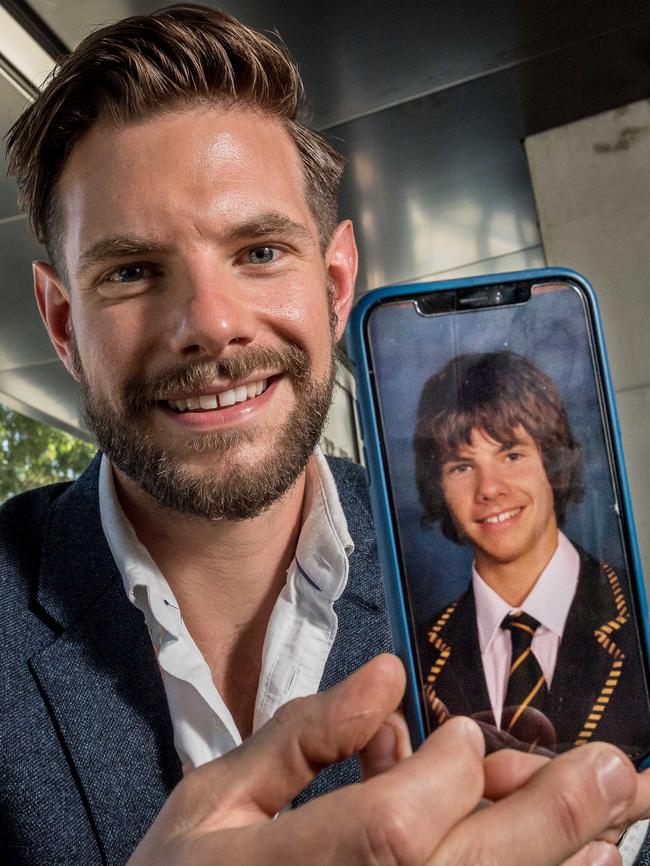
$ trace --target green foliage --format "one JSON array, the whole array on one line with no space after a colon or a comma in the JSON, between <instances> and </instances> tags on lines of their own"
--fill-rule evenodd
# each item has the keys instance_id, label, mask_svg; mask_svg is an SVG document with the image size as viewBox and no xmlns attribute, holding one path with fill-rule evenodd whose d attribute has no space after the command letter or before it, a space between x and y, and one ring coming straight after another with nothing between
<instances>
[{"instance_id":1,"label":"green foliage","mask_svg":"<svg viewBox=\"0 0 650 866\"><path fill-rule=\"evenodd\" d=\"M71 480L77 477L87 465L96 451L94 446L54 428L49 427L0 405L0 502L22 491L53 482Z\"/></svg>"}]
</instances>

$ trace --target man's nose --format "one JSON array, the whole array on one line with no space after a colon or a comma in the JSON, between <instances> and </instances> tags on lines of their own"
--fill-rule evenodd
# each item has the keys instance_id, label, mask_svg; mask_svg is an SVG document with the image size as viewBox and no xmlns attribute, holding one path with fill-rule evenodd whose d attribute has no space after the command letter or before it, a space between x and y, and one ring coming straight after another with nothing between
<instances>
[{"instance_id":1,"label":"man's nose","mask_svg":"<svg viewBox=\"0 0 650 866\"><path fill-rule=\"evenodd\" d=\"M221 273L204 266L187 273L182 284L174 294L170 344L175 353L186 357L204 355L218 356L231 344L245 345L255 339L258 324L249 290L241 285L233 275Z\"/></svg>"},{"instance_id":2,"label":"man's nose","mask_svg":"<svg viewBox=\"0 0 650 866\"><path fill-rule=\"evenodd\" d=\"M487 465L478 468L475 473L476 483L476 498L482 501L489 501L497 499L506 494L508 487L507 482L499 468L491 465Z\"/></svg>"}]
</instances>

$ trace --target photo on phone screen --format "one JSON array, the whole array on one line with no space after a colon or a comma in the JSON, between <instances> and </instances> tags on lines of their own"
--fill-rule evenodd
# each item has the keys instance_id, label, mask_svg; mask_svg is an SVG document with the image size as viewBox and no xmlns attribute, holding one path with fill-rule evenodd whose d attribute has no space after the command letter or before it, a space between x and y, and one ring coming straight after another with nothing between
<instances>
[{"instance_id":1,"label":"photo on phone screen","mask_svg":"<svg viewBox=\"0 0 650 866\"><path fill-rule=\"evenodd\" d=\"M403 569L402 580L426 726L429 731L452 715L470 715L482 724L490 747L509 745L553 754L597 739L615 743L636 759L650 748L650 716L637 599L622 522L599 371L584 296L569 280L534 284L526 302L423 315L414 300L402 298L377 305L368 316L367 336L394 523Z\"/></svg>"}]
</instances>

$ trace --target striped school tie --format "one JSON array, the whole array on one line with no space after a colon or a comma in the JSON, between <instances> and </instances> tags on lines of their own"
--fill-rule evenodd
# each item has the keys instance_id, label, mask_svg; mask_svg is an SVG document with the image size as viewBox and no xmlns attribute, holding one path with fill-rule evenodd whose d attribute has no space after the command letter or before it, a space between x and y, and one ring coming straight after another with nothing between
<instances>
[{"instance_id":1,"label":"striped school tie","mask_svg":"<svg viewBox=\"0 0 650 866\"><path fill-rule=\"evenodd\" d=\"M504 704L504 714L505 730L517 737L517 723L521 720L526 708L531 707L537 710L543 710L547 695L547 685L539 663L530 647L536 630L539 626L539 622L524 612L507 614L500 627L510 631L512 640L512 658Z\"/></svg>"}]
</instances>

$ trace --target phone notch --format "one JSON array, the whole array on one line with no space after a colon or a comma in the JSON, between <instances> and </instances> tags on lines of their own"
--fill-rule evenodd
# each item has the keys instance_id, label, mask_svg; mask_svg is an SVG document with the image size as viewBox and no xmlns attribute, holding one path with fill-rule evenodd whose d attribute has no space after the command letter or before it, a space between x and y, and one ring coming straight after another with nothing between
<instances>
[{"instance_id":1,"label":"phone notch","mask_svg":"<svg viewBox=\"0 0 650 866\"><path fill-rule=\"evenodd\" d=\"M460 289L434 292L418 297L415 301L415 306L419 315L429 316L461 311L493 307L499 307L525 303L531 298L531 285L529 281L520 281L465 287Z\"/></svg>"}]
</instances>

